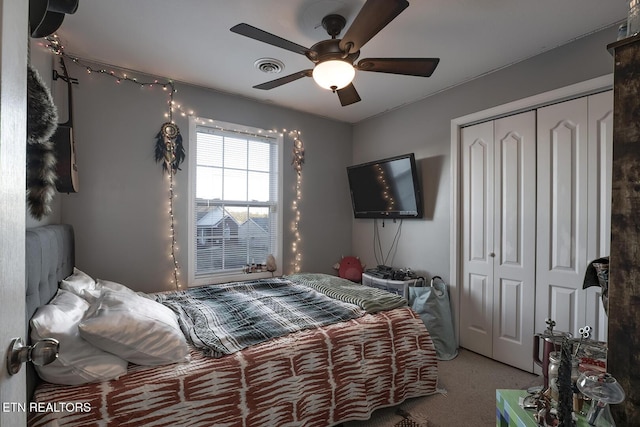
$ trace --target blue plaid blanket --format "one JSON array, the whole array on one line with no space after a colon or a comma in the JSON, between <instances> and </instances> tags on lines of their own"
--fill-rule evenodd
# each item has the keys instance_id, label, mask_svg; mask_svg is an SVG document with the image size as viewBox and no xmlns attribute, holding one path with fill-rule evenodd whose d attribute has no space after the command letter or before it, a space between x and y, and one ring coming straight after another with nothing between
<instances>
[{"instance_id":1,"label":"blue plaid blanket","mask_svg":"<svg viewBox=\"0 0 640 427\"><path fill-rule=\"evenodd\" d=\"M205 286L179 291L155 295L156 300L176 312L183 332L190 342L209 356L218 357L236 352L245 348L289 333L353 319L364 315L365 311L357 305L337 300L304 285L282 278L273 278L258 280Z\"/></svg>"}]
</instances>

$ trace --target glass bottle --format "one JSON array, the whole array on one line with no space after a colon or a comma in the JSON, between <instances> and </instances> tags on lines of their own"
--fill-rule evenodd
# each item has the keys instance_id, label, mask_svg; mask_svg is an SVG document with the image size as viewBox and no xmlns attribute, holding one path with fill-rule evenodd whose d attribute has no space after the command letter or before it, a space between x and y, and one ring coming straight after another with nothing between
<instances>
[{"instance_id":1,"label":"glass bottle","mask_svg":"<svg viewBox=\"0 0 640 427\"><path fill-rule=\"evenodd\" d=\"M627 36L633 36L640 32L640 0L630 0L629 4L629 8L627 24Z\"/></svg>"},{"instance_id":2,"label":"glass bottle","mask_svg":"<svg viewBox=\"0 0 640 427\"><path fill-rule=\"evenodd\" d=\"M556 351L549 353L548 376L549 385L551 402L553 407L556 407L559 399L558 379L558 375L561 359L561 352Z\"/></svg>"},{"instance_id":3,"label":"glass bottle","mask_svg":"<svg viewBox=\"0 0 640 427\"><path fill-rule=\"evenodd\" d=\"M627 37L628 32L627 27L628 29L628 23L626 22L625 21L622 25L621 23L618 29L618 34L617 39L618 41L623 39Z\"/></svg>"}]
</instances>

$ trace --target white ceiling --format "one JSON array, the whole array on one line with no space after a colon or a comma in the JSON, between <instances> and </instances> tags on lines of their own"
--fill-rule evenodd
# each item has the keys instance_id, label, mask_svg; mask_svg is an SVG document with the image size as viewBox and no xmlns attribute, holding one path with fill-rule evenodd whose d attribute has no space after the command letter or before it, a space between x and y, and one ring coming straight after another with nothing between
<instances>
[{"instance_id":1,"label":"white ceiling","mask_svg":"<svg viewBox=\"0 0 640 427\"><path fill-rule=\"evenodd\" d=\"M347 17L347 28L366 0L80 0L77 12L66 17L58 33L65 45L66 53L81 58L197 85L347 122L354 123L427 97L435 93L543 52L595 31L622 21L626 17L628 2L624 0L410 0L410 6L362 48L360 58L375 57L438 57L442 60L433 75L428 78L358 71L353 82L363 101L342 108L336 95L317 86L311 78L304 78L268 91L253 89L252 86L302 70L312 68L312 64L306 57L230 32L232 26L244 22L307 47L330 37L320 25L322 17L330 13L339 13ZM266 57L280 59L286 67L281 74L267 74L254 68L254 61Z\"/></svg>"}]
</instances>

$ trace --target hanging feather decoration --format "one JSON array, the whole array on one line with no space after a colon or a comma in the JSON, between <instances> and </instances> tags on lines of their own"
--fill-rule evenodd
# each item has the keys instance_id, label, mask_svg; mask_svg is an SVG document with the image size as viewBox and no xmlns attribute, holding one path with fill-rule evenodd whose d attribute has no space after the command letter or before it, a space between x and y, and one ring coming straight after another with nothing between
<instances>
[{"instance_id":1,"label":"hanging feather decoration","mask_svg":"<svg viewBox=\"0 0 640 427\"><path fill-rule=\"evenodd\" d=\"M155 159L157 163L162 162L163 171L170 173L175 173L180 169L180 165L184 160L186 156L179 128L174 123L166 122L162 126L156 137L155 154Z\"/></svg>"}]
</instances>

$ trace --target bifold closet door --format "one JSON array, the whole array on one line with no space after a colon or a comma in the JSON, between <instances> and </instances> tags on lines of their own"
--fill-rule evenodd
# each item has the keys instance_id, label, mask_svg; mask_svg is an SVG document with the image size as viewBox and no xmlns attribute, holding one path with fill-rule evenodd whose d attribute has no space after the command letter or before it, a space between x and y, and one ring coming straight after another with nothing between
<instances>
[{"instance_id":1,"label":"bifold closet door","mask_svg":"<svg viewBox=\"0 0 640 427\"><path fill-rule=\"evenodd\" d=\"M577 336L579 328L584 327L585 305L581 299L585 295L581 292L587 262L588 220L588 108L587 98L581 98L538 109L537 150L538 173L537 228L537 245L536 332L542 332L546 328L545 319L550 318L555 321L557 330L570 332Z\"/></svg>"},{"instance_id":2,"label":"bifold closet door","mask_svg":"<svg viewBox=\"0 0 640 427\"><path fill-rule=\"evenodd\" d=\"M494 265L493 358L507 364L532 372L533 368L532 354L533 350L535 289L536 189L536 143L535 112L532 111L500 119L495 121L495 174L494 242L495 252Z\"/></svg>"},{"instance_id":3,"label":"bifold closet door","mask_svg":"<svg viewBox=\"0 0 640 427\"><path fill-rule=\"evenodd\" d=\"M607 341L607 317L601 302L601 288L593 287L583 290L584 277L588 263L600 257L609 256L611 227L611 198L613 135L613 91L608 91L538 109L538 214L536 314L536 331L541 332L546 328L545 319L550 318L556 321L556 330L571 332L577 336L581 327L588 325L593 327L591 339Z\"/></svg>"},{"instance_id":4,"label":"bifold closet door","mask_svg":"<svg viewBox=\"0 0 640 427\"><path fill-rule=\"evenodd\" d=\"M460 328L460 343L463 347L530 372L533 366L532 357L535 287L535 177L536 171L535 112L531 111L465 128L461 130L462 242L462 272Z\"/></svg>"},{"instance_id":5,"label":"bifold closet door","mask_svg":"<svg viewBox=\"0 0 640 427\"><path fill-rule=\"evenodd\" d=\"M489 357L493 357L493 314L494 270L493 266L494 226L494 135L493 122L486 122L461 129L461 171L462 199L461 203L462 213L462 283L460 299L460 346Z\"/></svg>"},{"instance_id":6,"label":"bifold closet door","mask_svg":"<svg viewBox=\"0 0 640 427\"><path fill-rule=\"evenodd\" d=\"M589 236L586 261L590 262L600 257L609 256L610 252L611 230L611 203L613 152L613 90L589 96L588 103L589 173L588 209L589 215L588 224ZM585 292L586 304L585 311L586 323L594 328L592 339L600 341L607 341L608 319L601 300L601 288L596 286L588 288Z\"/></svg>"}]
</instances>

